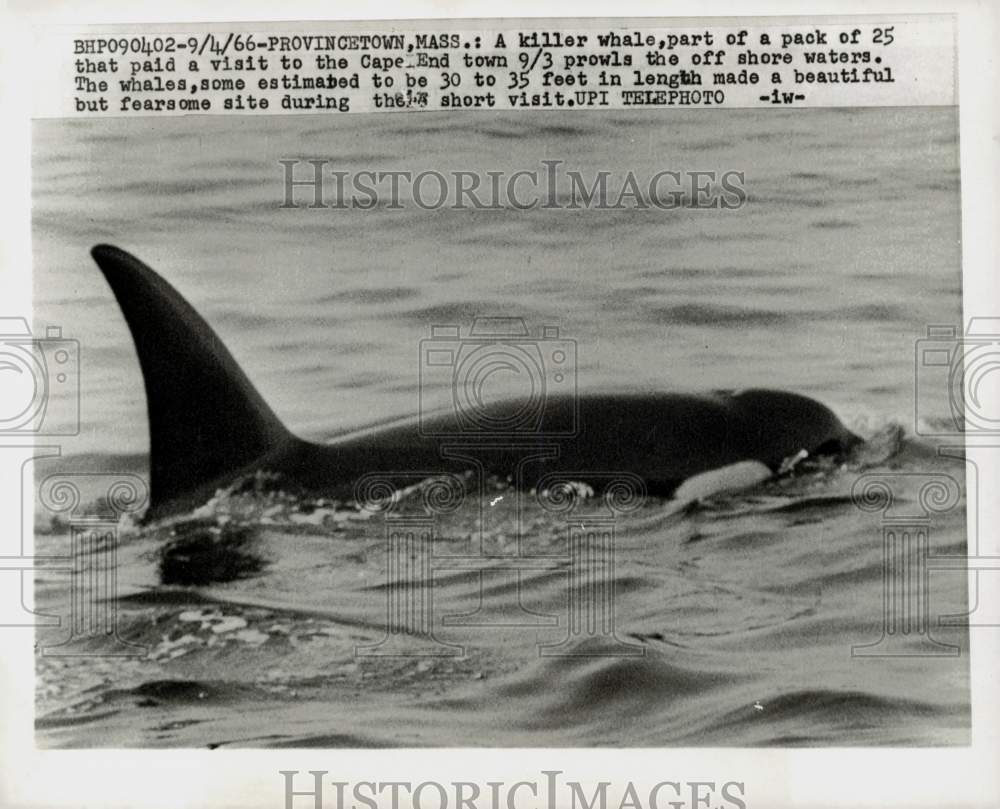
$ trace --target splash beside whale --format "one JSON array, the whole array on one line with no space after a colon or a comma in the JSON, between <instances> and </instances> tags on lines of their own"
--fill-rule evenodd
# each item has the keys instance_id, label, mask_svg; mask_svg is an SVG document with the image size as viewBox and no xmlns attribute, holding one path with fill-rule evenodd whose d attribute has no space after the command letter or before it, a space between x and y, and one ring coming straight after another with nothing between
<instances>
[{"instance_id":1,"label":"splash beside whale","mask_svg":"<svg viewBox=\"0 0 1000 809\"><path fill-rule=\"evenodd\" d=\"M282 486L335 496L353 491L356 482L370 471L456 472L477 464L454 449L455 439L441 436L455 417L452 411L384 422L336 436L330 443L319 444L298 438L281 423L207 323L172 286L135 257L116 247L98 244L91 253L111 287L133 336L145 384L150 437L150 505L144 519L153 520L188 511L206 502L218 489L259 470L274 473ZM826 406L800 394L774 390L751 389L732 392L691 393L591 393L545 399L546 419L576 427L562 435L519 435L517 451L479 453L478 462L487 473L514 478L513 483L529 489L548 473L563 473L599 489L610 472L626 472L639 477L650 494L670 497L688 479L748 462L765 472L777 472L786 460L799 454L844 454L861 442ZM514 417L525 404L517 399L495 405L491 411L499 421Z\"/></svg>"}]
</instances>

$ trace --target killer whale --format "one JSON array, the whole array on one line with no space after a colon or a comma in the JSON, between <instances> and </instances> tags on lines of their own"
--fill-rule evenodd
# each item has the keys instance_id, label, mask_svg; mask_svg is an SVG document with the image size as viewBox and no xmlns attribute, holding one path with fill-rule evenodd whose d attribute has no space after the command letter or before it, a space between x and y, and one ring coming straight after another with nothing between
<instances>
[{"instance_id":1,"label":"killer whale","mask_svg":"<svg viewBox=\"0 0 1000 809\"><path fill-rule=\"evenodd\" d=\"M608 472L627 472L639 478L650 494L669 496L688 478L750 460L776 473L786 459L804 451L813 454L843 454L861 442L825 405L799 394L777 390L754 389L704 393L595 393L546 399L546 417L576 426L562 435L519 436L517 453L495 452L473 462L448 447L455 442L440 435L455 413L397 419L344 433L322 445L292 434L272 411L210 326L172 286L137 258L119 248L101 244L90 251L113 291L133 338L145 385L150 443L150 504L143 519L151 521L191 510L207 501L218 489L257 471L273 472L282 486L335 495L352 492L355 482L368 472L395 470L442 472L471 468L476 462L490 473L507 477L517 468L516 484L529 488L551 472L572 473L574 479L600 488ZM494 412L503 420L505 409L514 415L524 403L511 399ZM533 444L537 446L536 459L523 461Z\"/></svg>"}]
</instances>

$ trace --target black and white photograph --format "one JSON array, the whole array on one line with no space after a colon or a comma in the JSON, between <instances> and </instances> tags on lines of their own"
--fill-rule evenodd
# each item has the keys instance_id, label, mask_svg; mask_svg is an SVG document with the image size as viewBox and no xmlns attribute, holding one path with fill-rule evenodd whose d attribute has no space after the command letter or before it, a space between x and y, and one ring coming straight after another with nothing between
<instances>
[{"instance_id":1,"label":"black and white photograph","mask_svg":"<svg viewBox=\"0 0 1000 809\"><path fill-rule=\"evenodd\" d=\"M151 745L751 745L956 744L969 738L967 664L961 630L913 625L894 656L873 655L883 628L883 549L878 522L851 497L858 481L874 504L893 477L918 509L921 486L953 483L962 461L935 457L933 442L912 433L913 341L928 324L961 322L957 123L952 108L623 114L449 115L41 122L35 127L34 214L37 319L60 324L90 350L81 377L80 470L134 488L146 507L118 538L116 632L66 639L75 651L110 644L107 656L39 655L39 736L57 745ZM665 177L682 204L661 210L621 189L630 171L641 191L656 171L702 172L694 191ZM350 190L362 171L428 173L397 201ZM964 515L955 492L929 539L938 551L964 552ZM482 207L432 206L459 171L483 179ZM934 580L941 615L967 611L964 577ZM66 574L56 571L37 584L41 613L68 603ZM947 383L934 379L925 424L948 427ZM69 542L67 512L56 511L37 536L56 550ZM487 169L505 178L526 170L510 199L490 200ZM607 172L605 201L580 198ZM317 188L343 206L313 209ZM58 645L66 627L40 633L42 644ZM54 508L71 477L52 478ZM343 203L330 170L346 171Z\"/></svg>"},{"instance_id":2,"label":"black and white photograph","mask_svg":"<svg viewBox=\"0 0 1000 809\"><path fill-rule=\"evenodd\" d=\"M18 607L31 649L31 745L43 751L339 749L536 749L531 796L435 791L436 806L657 806L657 796L590 795L541 767L548 749L969 750L974 741L975 626L986 623L990 527L976 509L990 497L969 442L998 435L995 390L1000 317L964 283L963 192L970 181L956 76L938 79L951 95L918 104L924 43L902 18L810 21L466 20L347 24L260 28L217 22L188 38L123 29L120 38L63 33L76 108L30 121L30 310L2 312L3 440L26 513L8 603ZM673 773L672 807L757 805L747 771L700 788L696 768ZM321 777L285 757L268 805L320 806ZM379 786L357 780L322 805L391 805Z\"/></svg>"}]
</instances>

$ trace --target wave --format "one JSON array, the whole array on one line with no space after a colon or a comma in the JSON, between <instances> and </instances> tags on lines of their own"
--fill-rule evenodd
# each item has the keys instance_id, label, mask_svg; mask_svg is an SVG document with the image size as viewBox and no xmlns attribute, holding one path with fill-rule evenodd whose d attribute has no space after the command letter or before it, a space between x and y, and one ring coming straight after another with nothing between
<instances>
[{"instance_id":1,"label":"wave","mask_svg":"<svg viewBox=\"0 0 1000 809\"><path fill-rule=\"evenodd\" d=\"M712 304L687 303L661 307L647 307L643 313L644 319L650 322L665 325L741 327L751 326L768 327L794 322L794 316L786 311L762 309Z\"/></svg>"},{"instance_id":2,"label":"wave","mask_svg":"<svg viewBox=\"0 0 1000 809\"><path fill-rule=\"evenodd\" d=\"M724 737L728 734L755 744L775 746L815 746L846 743L850 745L913 743L912 730L933 722L951 721L954 717L953 707L902 697L855 690L807 689L760 697L749 710L745 707L732 710L716 718L713 734ZM886 728L896 728L888 738Z\"/></svg>"}]
</instances>

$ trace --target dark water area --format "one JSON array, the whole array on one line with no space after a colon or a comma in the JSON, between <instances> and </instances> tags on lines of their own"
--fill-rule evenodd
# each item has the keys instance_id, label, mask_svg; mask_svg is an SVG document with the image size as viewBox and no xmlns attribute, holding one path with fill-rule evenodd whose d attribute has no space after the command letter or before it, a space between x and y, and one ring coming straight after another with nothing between
<instances>
[{"instance_id":1,"label":"dark water area","mask_svg":"<svg viewBox=\"0 0 1000 809\"><path fill-rule=\"evenodd\" d=\"M36 465L38 482L51 473L146 476L147 429L141 376L126 324L87 251L101 241L131 250L175 285L211 324L281 419L297 434L317 440L378 419L416 412L423 396L446 401L447 384L420 390L420 345L435 324L469 325L476 315L522 316L533 329L554 325L576 345L578 386L587 390L704 390L763 386L797 391L825 402L868 444L845 459L812 459L745 492L704 497L685 509L649 496L607 522L607 501L580 488L571 518L498 480L467 484L455 509L433 513L433 540L398 540L398 522L423 526L426 484L407 484L389 516L330 498L302 497L245 481L191 513L147 527L127 519L117 525L117 637L82 631L82 657L38 653L37 729L40 746L744 746L961 745L969 741L968 639L964 628L936 621L968 611L965 576L933 572L926 601L933 632L915 622L890 639L895 657L868 654L886 626L883 528L901 513L927 514L930 552L948 557L965 553L964 468L914 433L950 418L947 390L915 390L915 343L931 324L961 323L957 115L951 108L759 113L414 116L37 122L34 133L35 330L56 324L80 344L81 431L63 442L61 458ZM557 158L573 169L652 174L662 169L744 171L748 200L739 210L393 210L283 210L282 158L328 157L340 170L520 170ZM109 558L101 543L85 549L78 572L42 571L35 602L64 625L39 630L39 650L68 638L71 589ZM67 554L72 517L38 507L35 551ZM892 479L895 512L857 498L862 476ZM954 480L959 494L930 512L925 484ZM892 546L889 569L900 570L906 551Z\"/></svg>"}]
</instances>

